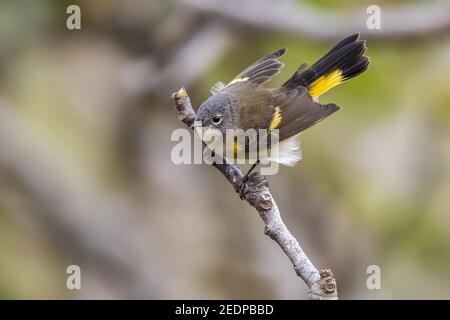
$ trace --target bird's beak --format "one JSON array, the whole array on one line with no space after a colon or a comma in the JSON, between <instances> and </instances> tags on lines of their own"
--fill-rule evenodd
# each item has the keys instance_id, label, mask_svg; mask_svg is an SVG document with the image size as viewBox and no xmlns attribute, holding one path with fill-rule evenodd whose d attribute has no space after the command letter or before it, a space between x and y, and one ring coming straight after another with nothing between
<instances>
[{"instance_id":1,"label":"bird's beak","mask_svg":"<svg viewBox=\"0 0 450 320\"><path fill-rule=\"evenodd\" d=\"M191 126L191 127L199 137L201 137L202 127L202 123L203 122L195 120L197 121L194 121L192 125Z\"/></svg>"},{"instance_id":2,"label":"bird's beak","mask_svg":"<svg viewBox=\"0 0 450 320\"><path fill-rule=\"evenodd\" d=\"M193 127L195 132L197 135L197 136L202 137L202 127L201 125L199 126L195 126Z\"/></svg>"},{"instance_id":3,"label":"bird's beak","mask_svg":"<svg viewBox=\"0 0 450 320\"><path fill-rule=\"evenodd\" d=\"M200 122L198 125L194 125L193 128L195 133L201 140L207 144L209 144L213 138L214 137L214 133L210 128L206 126L202 126L202 125Z\"/></svg>"},{"instance_id":4,"label":"bird's beak","mask_svg":"<svg viewBox=\"0 0 450 320\"><path fill-rule=\"evenodd\" d=\"M201 140L207 144L219 139L218 137L221 136L221 132L217 129L214 129L209 126L203 126L203 123L200 121L196 121L192 124L192 128L193 128L195 133Z\"/></svg>"}]
</instances>

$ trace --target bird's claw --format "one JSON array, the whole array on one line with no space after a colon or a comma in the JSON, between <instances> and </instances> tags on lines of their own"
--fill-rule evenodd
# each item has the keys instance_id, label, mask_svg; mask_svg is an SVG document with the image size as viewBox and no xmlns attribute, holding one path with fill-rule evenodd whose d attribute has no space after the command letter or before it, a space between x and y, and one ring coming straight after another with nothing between
<instances>
[{"instance_id":1,"label":"bird's claw","mask_svg":"<svg viewBox=\"0 0 450 320\"><path fill-rule=\"evenodd\" d=\"M236 186L236 191L239 195L241 199L241 200L245 200L245 195L247 192L248 187L247 184L247 179L245 176L239 183L237 187Z\"/></svg>"}]
</instances>

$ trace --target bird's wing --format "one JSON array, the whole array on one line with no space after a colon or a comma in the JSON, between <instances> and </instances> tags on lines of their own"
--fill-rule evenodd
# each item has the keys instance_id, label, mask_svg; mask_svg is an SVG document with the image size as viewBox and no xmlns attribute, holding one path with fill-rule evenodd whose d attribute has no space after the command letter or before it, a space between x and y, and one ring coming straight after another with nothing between
<instances>
[{"instance_id":1,"label":"bird's wing","mask_svg":"<svg viewBox=\"0 0 450 320\"><path fill-rule=\"evenodd\" d=\"M321 104L313 101L309 95L307 89L303 87L300 87L294 90L284 91L285 90L275 91L274 90L272 103L274 108L268 129L270 130L279 129L279 140L281 141L291 137L303 131L327 117L339 109L338 105L332 104Z\"/></svg>"},{"instance_id":2,"label":"bird's wing","mask_svg":"<svg viewBox=\"0 0 450 320\"><path fill-rule=\"evenodd\" d=\"M214 94L225 88L228 88L234 85L241 84L245 82L250 82L258 85L266 82L272 78L275 74L279 73L284 64L277 59L287 51L286 47L278 50L263 57L251 65L240 73L231 81L226 85L224 85L221 83L216 84L210 91Z\"/></svg>"}]
</instances>

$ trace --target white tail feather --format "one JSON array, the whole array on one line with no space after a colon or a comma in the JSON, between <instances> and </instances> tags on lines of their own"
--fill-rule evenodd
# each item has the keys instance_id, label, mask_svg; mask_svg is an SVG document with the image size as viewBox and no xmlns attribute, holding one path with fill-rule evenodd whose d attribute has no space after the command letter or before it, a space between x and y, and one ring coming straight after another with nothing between
<instances>
[{"instance_id":1,"label":"white tail feather","mask_svg":"<svg viewBox=\"0 0 450 320\"><path fill-rule=\"evenodd\" d=\"M297 162L301 160L301 149L299 136L300 134L294 136L280 142L276 145L272 146L270 155L262 160L274 161L287 166L294 166Z\"/></svg>"}]
</instances>

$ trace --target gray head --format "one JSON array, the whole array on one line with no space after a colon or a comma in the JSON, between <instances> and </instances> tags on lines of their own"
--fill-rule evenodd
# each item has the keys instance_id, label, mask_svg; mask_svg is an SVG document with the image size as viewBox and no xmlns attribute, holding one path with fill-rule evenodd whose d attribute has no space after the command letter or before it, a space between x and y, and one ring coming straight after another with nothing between
<instances>
[{"instance_id":1,"label":"gray head","mask_svg":"<svg viewBox=\"0 0 450 320\"><path fill-rule=\"evenodd\" d=\"M225 130L235 128L235 124L237 120L237 115L234 111L234 102L231 94L226 92L218 93L210 97L201 105L196 114L196 117L194 125L195 127L201 126L205 128L220 130L222 134L225 134Z\"/></svg>"}]
</instances>

